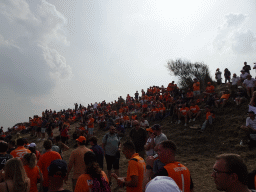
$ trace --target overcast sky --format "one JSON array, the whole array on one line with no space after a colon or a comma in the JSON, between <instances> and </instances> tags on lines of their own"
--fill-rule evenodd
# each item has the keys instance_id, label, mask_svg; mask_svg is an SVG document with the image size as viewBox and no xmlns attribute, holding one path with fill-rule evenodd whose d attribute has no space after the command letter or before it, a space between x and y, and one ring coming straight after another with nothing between
<instances>
[{"instance_id":1,"label":"overcast sky","mask_svg":"<svg viewBox=\"0 0 256 192\"><path fill-rule=\"evenodd\" d=\"M46 109L58 110L62 109L73 108L75 102L85 105L105 100L108 102L116 99L120 96L132 95L136 92L153 85L166 85L176 79L170 75L166 68L167 61L171 59L182 59L194 62L203 62L209 66L213 78L217 67L222 71L227 68L233 73L239 74L245 60L252 66L256 59L256 0L182 0L178 1L162 0L110 0L106 1L92 0L5 0L0 2L0 82L0 114L0 121L5 130L18 122L28 121L29 117L35 114L41 115L42 111ZM256 73L252 71L253 78Z\"/></svg>"}]
</instances>

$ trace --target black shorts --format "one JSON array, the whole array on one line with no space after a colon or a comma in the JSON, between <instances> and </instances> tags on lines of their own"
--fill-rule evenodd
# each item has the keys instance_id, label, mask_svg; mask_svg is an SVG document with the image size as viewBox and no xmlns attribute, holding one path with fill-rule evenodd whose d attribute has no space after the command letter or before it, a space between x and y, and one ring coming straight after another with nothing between
<instances>
[{"instance_id":1,"label":"black shorts","mask_svg":"<svg viewBox=\"0 0 256 192\"><path fill-rule=\"evenodd\" d=\"M41 127L36 127L35 131L36 129L36 132L41 132Z\"/></svg>"},{"instance_id":2,"label":"black shorts","mask_svg":"<svg viewBox=\"0 0 256 192\"><path fill-rule=\"evenodd\" d=\"M105 155L105 157L107 165L107 170L111 170L113 166L113 169L117 170L118 168L119 170L119 158L117 156L113 156Z\"/></svg>"}]
</instances>

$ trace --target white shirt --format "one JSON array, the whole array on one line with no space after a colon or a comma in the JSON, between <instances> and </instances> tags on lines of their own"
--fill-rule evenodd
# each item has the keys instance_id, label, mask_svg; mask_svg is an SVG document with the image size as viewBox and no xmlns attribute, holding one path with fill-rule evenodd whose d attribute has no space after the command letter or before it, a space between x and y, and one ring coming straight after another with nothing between
<instances>
[{"instance_id":1,"label":"white shirt","mask_svg":"<svg viewBox=\"0 0 256 192\"><path fill-rule=\"evenodd\" d=\"M149 156L153 156L154 154L154 149L150 149L146 151L146 155ZM150 143L151 143L152 138L150 137L149 137L146 143L146 145Z\"/></svg>"},{"instance_id":2,"label":"white shirt","mask_svg":"<svg viewBox=\"0 0 256 192\"><path fill-rule=\"evenodd\" d=\"M256 131L256 117L253 121L250 117L247 117L246 122L246 126L250 126L251 127Z\"/></svg>"},{"instance_id":3,"label":"white shirt","mask_svg":"<svg viewBox=\"0 0 256 192\"><path fill-rule=\"evenodd\" d=\"M143 127L149 126L149 124L147 120L144 120L144 122L141 121L140 126Z\"/></svg>"},{"instance_id":4,"label":"white shirt","mask_svg":"<svg viewBox=\"0 0 256 192\"><path fill-rule=\"evenodd\" d=\"M243 83L247 86L245 87L251 88L255 86L254 81L255 83L255 79L253 78L249 79L251 80L245 79Z\"/></svg>"},{"instance_id":5,"label":"white shirt","mask_svg":"<svg viewBox=\"0 0 256 192\"><path fill-rule=\"evenodd\" d=\"M245 79L247 78L247 75L249 75L246 71L243 75L241 72L240 77L240 78Z\"/></svg>"},{"instance_id":6,"label":"white shirt","mask_svg":"<svg viewBox=\"0 0 256 192\"><path fill-rule=\"evenodd\" d=\"M232 85L237 85L237 82L241 79L238 77L233 77L232 80Z\"/></svg>"}]
</instances>

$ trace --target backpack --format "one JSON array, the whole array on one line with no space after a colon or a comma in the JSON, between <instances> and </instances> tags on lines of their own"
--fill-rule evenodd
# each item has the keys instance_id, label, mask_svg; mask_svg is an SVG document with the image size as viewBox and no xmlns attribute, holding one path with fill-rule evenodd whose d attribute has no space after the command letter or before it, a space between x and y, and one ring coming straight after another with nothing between
<instances>
[{"instance_id":1,"label":"backpack","mask_svg":"<svg viewBox=\"0 0 256 192\"><path fill-rule=\"evenodd\" d=\"M94 192L111 192L111 191L110 187L108 183L104 178L105 177L101 177L101 182L96 178L93 179L93 183L91 191Z\"/></svg>"}]
</instances>

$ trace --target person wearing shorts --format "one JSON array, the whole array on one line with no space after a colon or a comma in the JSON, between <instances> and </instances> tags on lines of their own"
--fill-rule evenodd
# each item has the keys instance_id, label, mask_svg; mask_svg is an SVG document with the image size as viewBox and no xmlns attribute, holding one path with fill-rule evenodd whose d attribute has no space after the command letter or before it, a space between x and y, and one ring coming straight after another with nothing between
<instances>
[{"instance_id":1,"label":"person wearing shorts","mask_svg":"<svg viewBox=\"0 0 256 192\"><path fill-rule=\"evenodd\" d=\"M120 151L120 139L116 133L116 129L114 126L110 126L109 133L108 133L103 137L102 142L102 147L104 151L107 165L107 170L108 170L107 174L108 176L109 182L111 185L111 173L112 167L115 171L116 175L119 175L119 169Z\"/></svg>"},{"instance_id":2,"label":"person wearing shorts","mask_svg":"<svg viewBox=\"0 0 256 192\"><path fill-rule=\"evenodd\" d=\"M198 99L200 95L200 83L195 77L193 85L193 93L196 99L197 98Z\"/></svg>"}]
</instances>

